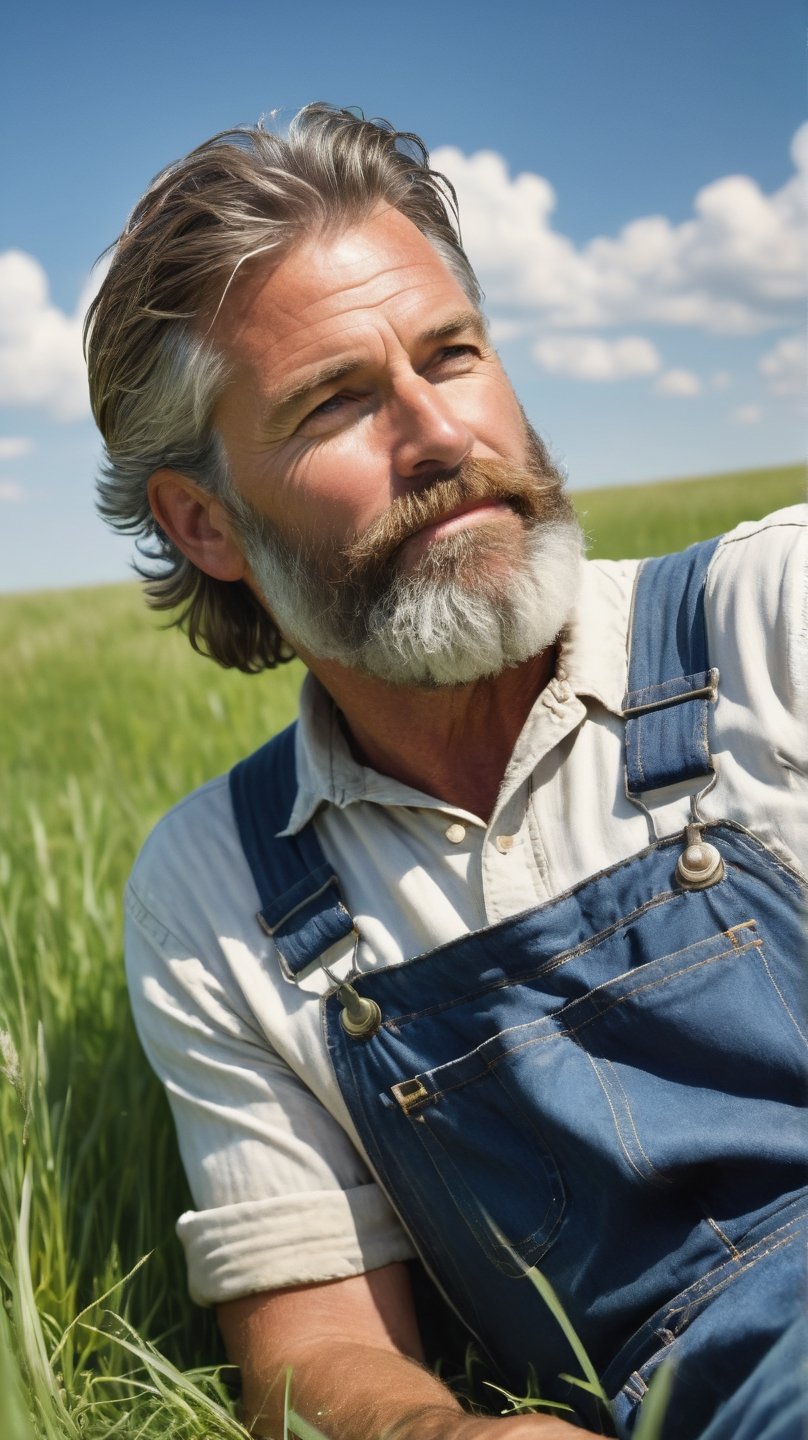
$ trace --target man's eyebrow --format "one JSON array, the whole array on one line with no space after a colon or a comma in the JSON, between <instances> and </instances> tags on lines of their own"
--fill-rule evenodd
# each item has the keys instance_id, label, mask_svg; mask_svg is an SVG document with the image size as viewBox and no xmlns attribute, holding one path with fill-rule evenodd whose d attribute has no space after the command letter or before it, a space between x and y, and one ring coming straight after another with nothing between
<instances>
[{"instance_id":1,"label":"man's eyebrow","mask_svg":"<svg viewBox=\"0 0 808 1440\"><path fill-rule=\"evenodd\" d=\"M363 366L364 360L350 357L318 368L312 372L266 396L263 409L266 420L277 419L280 411L289 408L325 386L338 383ZM464 332L470 332L481 342L488 342L488 333L484 318L477 310L469 309L451 317L444 322L421 333L417 341L422 344L447 339Z\"/></svg>"},{"instance_id":2,"label":"man's eyebrow","mask_svg":"<svg viewBox=\"0 0 808 1440\"><path fill-rule=\"evenodd\" d=\"M452 317L443 323L424 332L419 338L423 341L432 341L448 338L456 334L464 332L470 332L480 341L488 342L488 329L483 315L478 310L470 309Z\"/></svg>"},{"instance_id":3,"label":"man's eyebrow","mask_svg":"<svg viewBox=\"0 0 808 1440\"><path fill-rule=\"evenodd\" d=\"M329 384L337 383L360 368L362 363L360 359L350 358L324 365L302 377L297 381L281 387L266 397L264 407L266 417L272 418L282 409L289 407L294 403Z\"/></svg>"}]
</instances>

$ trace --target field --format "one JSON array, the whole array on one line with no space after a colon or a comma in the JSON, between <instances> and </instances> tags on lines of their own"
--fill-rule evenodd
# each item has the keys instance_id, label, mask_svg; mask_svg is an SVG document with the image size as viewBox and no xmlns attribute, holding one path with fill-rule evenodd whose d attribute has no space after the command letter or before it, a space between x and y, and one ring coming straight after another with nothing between
<instances>
[{"instance_id":1,"label":"field","mask_svg":"<svg viewBox=\"0 0 808 1440\"><path fill-rule=\"evenodd\" d=\"M0 1434L4 1440L171 1436L240 1437L212 1318L186 1301L182 1259L172 1225L187 1201L163 1096L144 1065L128 1017L121 962L120 893L138 846L160 813L191 788L227 767L293 716L301 672L295 664L262 679L227 673L192 653L182 635L161 628L145 610L135 585L0 599L0 681L4 712L0 736L0 1335ZM661 553L802 498L804 482L800 466L574 495L595 555Z\"/></svg>"}]
</instances>

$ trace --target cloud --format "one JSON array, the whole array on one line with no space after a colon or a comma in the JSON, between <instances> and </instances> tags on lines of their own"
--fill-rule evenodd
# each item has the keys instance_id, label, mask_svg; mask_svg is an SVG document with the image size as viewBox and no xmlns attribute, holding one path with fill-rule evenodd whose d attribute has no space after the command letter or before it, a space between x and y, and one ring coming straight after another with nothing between
<instances>
[{"instance_id":1,"label":"cloud","mask_svg":"<svg viewBox=\"0 0 808 1440\"><path fill-rule=\"evenodd\" d=\"M799 311L805 288L803 238L808 209L804 178L808 169L808 122L797 131L791 147L796 174L778 191L767 195L750 176L726 176L701 189L694 198L692 217L677 225L661 214L635 218L612 237L598 236L579 248L552 226L556 195L547 179L527 172L512 178L501 155L485 150L468 157L452 146L434 150L431 162L453 182L458 194L465 246L478 272L490 305L526 307L553 328L593 328L645 324L684 326L721 334L752 334L788 323Z\"/></svg>"},{"instance_id":2,"label":"cloud","mask_svg":"<svg viewBox=\"0 0 808 1440\"><path fill-rule=\"evenodd\" d=\"M23 487L17 482L13 480L2 480L0 483L0 503L16 503L22 500L24 494Z\"/></svg>"},{"instance_id":3,"label":"cloud","mask_svg":"<svg viewBox=\"0 0 808 1440\"><path fill-rule=\"evenodd\" d=\"M781 339L772 350L761 357L758 368L767 379L772 393L782 395L803 394L808 373L808 359L805 336L801 333Z\"/></svg>"},{"instance_id":4,"label":"cloud","mask_svg":"<svg viewBox=\"0 0 808 1440\"><path fill-rule=\"evenodd\" d=\"M22 251L10 250L0 254L0 405L40 407L57 420L68 421L82 419L89 414L86 372L82 354L81 331L84 314L103 273L100 266L91 276L72 315L67 314L51 303L46 273L37 260Z\"/></svg>"},{"instance_id":5,"label":"cloud","mask_svg":"<svg viewBox=\"0 0 808 1440\"><path fill-rule=\"evenodd\" d=\"M19 458L29 453L32 448L32 441L26 437L0 437L0 461Z\"/></svg>"},{"instance_id":6,"label":"cloud","mask_svg":"<svg viewBox=\"0 0 808 1440\"><path fill-rule=\"evenodd\" d=\"M526 322L515 319L495 316L490 316L489 321L489 329L492 341L497 346L522 337L527 333L529 327Z\"/></svg>"},{"instance_id":7,"label":"cloud","mask_svg":"<svg viewBox=\"0 0 808 1440\"><path fill-rule=\"evenodd\" d=\"M710 378L710 387L719 391L723 391L729 388L732 384L732 375L726 371L716 371Z\"/></svg>"},{"instance_id":8,"label":"cloud","mask_svg":"<svg viewBox=\"0 0 808 1440\"><path fill-rule=\"evenodd\" d=\"M669 396L687 398L701 394L702 387L699 379L693 372L683 369L672 369L667 371L659 377L654 387L657 393Z\"/></svg>"},{"instance_id":9,"label":"cloud","mask_svg":"<svg viewBox=\"0 0 808 1440\"><path fill-rule=\"evenodd\" d=\"M599 382L619 380L654 373L661 368L661 360L654 346L644 337L627 336L613 342L598 336L557 335L538 340L531 349L533 357L546 371L576 379Z\"/></svg>"},{"instance_id":10,"label":"cloud","mask_svg":"<svg viewBox=\"0 0 808 1440\"><path fill-rule=\"evenodd\" d=\"M751 425L759 423L762 418L763 412L760 406L753 404L746 404L735 409L731 414L730 418L734 423L744 425Z\"/></svg>"}]
</instances>

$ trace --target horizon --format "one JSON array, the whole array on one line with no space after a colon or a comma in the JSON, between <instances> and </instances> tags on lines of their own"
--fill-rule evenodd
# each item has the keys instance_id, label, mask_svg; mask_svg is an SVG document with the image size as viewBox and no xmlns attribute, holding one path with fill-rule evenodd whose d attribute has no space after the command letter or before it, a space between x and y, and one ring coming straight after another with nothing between
<instances>
[{"instance_id":1,"label":"horizon","mask_svg":"<svg viewBox=\"0 0 808 1440\"><path fill-rule=\"evenodd\" d=\"M268 15L258 0L243 0L238 27L227 27L211 0L144 1L136 15L88 1L75 16L48 0L36 13L17 11L7 26L4 147L9 204L0 220L0 592L12 593L100 584L126 577L133 542L108 531L93 510L101 445L89 415L79 338L82 313L93 291L92 266L156 171L212 133L279 108L284 121L303 103L324 94L419 132L458 190L464 242L481 280L494 337L526 412L577 491L800 463L805 451L804 251L808 125L805 119L802 0L781 0L764 15L755 0L678 0L676 7L649 7L641 0L604 8L598 0L511 0L494 15L478 0L446 0L437 11L421 0L382 27L376 7L358 0L346 18L322 0L310 0L304 44L294 14Z\"/></svg>"},{"instance_id":2,"label":"horizon","mask_svg":"<svg viewBox=\"0 0 808 1440\"><path fill-rule=\"evenodd\" d=\"M697 474L655 478L651 480L637 479L620 484L588 487L583 488L568 486L569 492L577 498L591 495L599 498L627 490L675 487L736 478L742 483L766 474L777 475L790 470L802 470L806 475L806 462L797 460L775 465L767 465ZM4 590L0 586L0 604L17 599L34 599L38 596L69 594L79 591L94 591L127 585L144 587L146 580L134 572L134 558L130 563L129 574L112 578L82 581L72 584L45 584L33 588L25 587L15 590ZM151 614L156 612L148 604L144 596L144 603Z\"/></svg>"}]
</instances>

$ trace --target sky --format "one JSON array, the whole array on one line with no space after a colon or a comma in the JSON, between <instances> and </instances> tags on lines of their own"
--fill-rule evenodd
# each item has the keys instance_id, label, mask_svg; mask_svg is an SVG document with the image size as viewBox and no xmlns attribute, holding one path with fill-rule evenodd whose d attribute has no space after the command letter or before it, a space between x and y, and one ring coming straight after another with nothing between
<instances>
[{"instance_id":1,"label":"sky","mask_svg":"<svg viewBox=\"0 0 808 1440\"><path fill-rule=\"evenodd\" d=\"M481 279L494 337L524 407L576 489L798 461L805 453L804 361L806 196L805 15L802 0L414 0L405 5L258 0L143 0L136 6L44 1L6 19L0 69L3 201L0 211L0 591L96 584L130 575L132 540L109 533L93 510L101 446L90 415L80 344L81 319L93 289L93 268L155 172L212 134L277 111L280 125L313 98L356 107L420 134L459 194L464 243Z\"/></svg>"}]
</instances>

